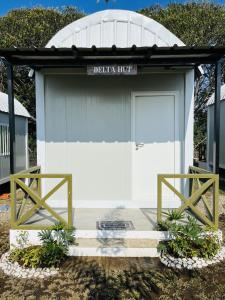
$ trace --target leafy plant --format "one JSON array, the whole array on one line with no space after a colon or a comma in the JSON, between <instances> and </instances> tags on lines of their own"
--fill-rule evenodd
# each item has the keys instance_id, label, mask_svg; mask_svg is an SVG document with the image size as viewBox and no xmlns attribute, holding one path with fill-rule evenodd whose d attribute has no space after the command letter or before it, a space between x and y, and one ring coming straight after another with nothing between
<instances>
[{"instance_id":1,"label":"leafy plant","mask_svg":"<svg viewBox=\"0 0 225 300\"><path fill-rule=\"evenodd\" d=\"M57 224L53 226L49 229L48 230L44 230L39 233L39 237L42 242L43 245L47 245L50 243L55 243L64 247L65 251L65 253L68 249L69 245L73 244L75 240L74 232L74 228L73 227L69 228L65 228L64 224L60 223L57 223Z\"/></svg>"},{"instance_id":2,"label":"leafy plant","mask_svg":"<svg viewBox=\"0 0 225 300\"><path fill-rule=\"evenodd\" d=\"M207 259L211 258L217 254L221 246L218 237L215 235L210 235L203 231L202 227L198 224L196 219L189 216L187 224L178 224L175 222L164 221L163 225L167 224L166 225L171 236L171 240L166 241L162 241L159 243L158 250L163 254L167 253L175 257L183 257L190 258L195 256Z\"/></svg>"},{"instance_id":3,"label":"leafy plant","mask_svg":"<svg viewBox=\"0 0 225 300\"><path fill-rule=\"evenodd\" d=\"M57 224L53 226L48 230L44 230L39 233L39 236L43 246L42 261L43 265L47 266L48 267L53 266L57 266L61 263L60 262L66 259L68 250L70 244L73 244L75 240L74 233L74 229L73 227L69 228L65 228L64 224L60 223L57 223Z\"/></svg>"},{"instance_id":4,"label":"leafy plant","mask_svg":"<svg viewBox=\"0 0 225 300\"><path fill-rule=\"evenodd\" d=\"M39 246L32 246L21 249L21 248L14 249L10 254L10 260L13 262L17 262L21 265L28 267L34 268L41 267L43 259L42 260L43 251L43 247Z\"/></svg>"},{"instance_id":5,"label":"leafy plant","mask_svg":"<svg viewBox=\"0 0 225 300\"><path fill-rule=\"evenodd\" d=\"M13 262L17 262L21 265L27 267L35 268L40 267L46 267L59 266L60 263L66 259L69 245L73 243L75 239L74 234L74 228L64 228L64 224L59 223L47 230L44 230L39 233L39 236L42 242L42 246L32 246L24 248L25 247L15 248L10 254L10 260Z\"/></svg>"},{"instance_id":6,"label":"leafy plant","mask_svg":"<svg viewBox=\"0 0 225 300\"><path fill-rule=\"evenodd\" d=\"M198 224L196 219L190 216L188 216L187 219L188 220L187 224L177 224L176 222L174 223L171 222L169 226L169 230L171 234L174 238L182 236L186 236L193 240L198 239L201 234L203 231L202 227Z\"/></svg>"},{"instance_id":7,"label":"leafy plant","mask_svg":"<svg viewBox=\"0 0 225 300\"><path fill-rule=\"evenodd\" d=\"M43 246L42 259L42 265L46 267L59 266L61 262L65 260L67 257L67 248L63 247L65 246L61 244L59 244L55 241L53 242L51 242L44 245L46 246Z\"/></svg>"},{"instance_id":8,"label":"leafy plant","mask_svg":"<svg viewBox=\"0 0 225 300\"><path fill-rule=\"evenodd\" d=\"M22 257L23 257L24 253L24 249L20 248L16 248L12 250L9 257L10 261L15 262L21 263L20 262Z\"/></svg>"},{"instance_id":9,"label":"leafy plant","mask_svg":"<svg viewBox=\"0 0 225 300\"><path fill-rule=\"evenodd\" d=\"M180 212L177 210L168 210L170 211L163 213L167 216L167 220L172 221L183 220L184 218L184 214Z\"/></svg>"},{"instance_id":10,"label":"leafy plant","mask_svg":"<svg viewBox=\"0 0 225 300\"><path fill-rule=\"evenodd\" d=\"M180 221L184 219L184 214L179 212L180 211L174 210L168 210L170 211L163 213L167 216L166 220L161 221L157 223L156 229L160 231L169 231L171 226L172 226L173 221Z\"/></svg>"}]
</instances>

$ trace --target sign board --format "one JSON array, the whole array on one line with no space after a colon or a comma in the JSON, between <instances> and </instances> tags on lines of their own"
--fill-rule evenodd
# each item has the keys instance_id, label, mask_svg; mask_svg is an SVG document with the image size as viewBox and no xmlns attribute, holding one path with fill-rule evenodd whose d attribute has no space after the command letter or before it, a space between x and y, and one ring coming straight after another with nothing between
<instances>
[{"instance_id":1,"label":"sign board","mask_svg":"<svg viewBox=\"0 0 225 300\"><path fill-rule=\"evenodd\" d=\"M137 65L130 64L126 65L119 65L115 64L113 65L88 65L87 68L87 74L90 75L136 75L137 73Z\"/></svg>"}]
</instances>

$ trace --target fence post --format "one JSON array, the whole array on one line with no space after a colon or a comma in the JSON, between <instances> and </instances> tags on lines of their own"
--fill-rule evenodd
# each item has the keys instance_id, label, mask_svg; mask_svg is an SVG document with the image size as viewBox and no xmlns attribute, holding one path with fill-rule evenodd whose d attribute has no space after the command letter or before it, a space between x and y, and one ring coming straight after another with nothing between
<instances>
[{"instance_id":1,"label":"fence post","mask_svg":"<svg viewBox=\"0 0 225 300\"><path fill-rule=\"evenodd\" d=\"M10 204L11 216L10 220L11 226L11 228L14 228L16 220L16 184L14 178L14 177L12 174L10 177Z\"/></svg>"},{"instance_id":2,"label":"fence post","mask_svg":"<svg viewBox=\"0 0 225 300\"><path fill-rule=\"evenodd\" d=\"M73 226L73 221L72 217L73 219L72 204L72 175L68 175L68 225L69 227Z\"/></svg>"},{"instance_id":3,"label":"fence post","mask_svg":"<svg viewBox=\"0 0 225 300\"><path fill-rule=\"evenodd\" d=\"M214 175L215 177L214 176L215 180L214 183L214 187L213 204L214 202L213 209L213 216L214 220L215 228L218 229L219 223L219 175Z\"/></svg>"},{"instance_id":4,"label":"fence post","mask_svg":"<svg viewBox=\"0 0 225 300\"><path fill-rule=\"evenodd\" d=\"M162 188L161 175L158 175L157 178L157 195L158 193L157 200L157 222L160 222L162 218Z\"/></svg>"},{"instance_id":5,"label":"fence post","mask_svg":"<svg viewBox=\"0 0 225 300\"><path fill-rule=\"evenodd\" d=\"M41 181L41 177L37 179L37 188L38 194L41 198L42 196L42 190Z\"/></svg>"}]
</instances>

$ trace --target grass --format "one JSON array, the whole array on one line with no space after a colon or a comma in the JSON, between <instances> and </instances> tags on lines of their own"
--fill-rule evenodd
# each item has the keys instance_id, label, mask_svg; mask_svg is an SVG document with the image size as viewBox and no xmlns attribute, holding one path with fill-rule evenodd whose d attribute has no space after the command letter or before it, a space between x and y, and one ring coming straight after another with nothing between
<instances>
[{"instance_id":1,"label":"grass","mask_svg":"<svg viewBox=\"0 0 225 300\"><path fill-rule=\"evenodd\" d=\"M158 259L146 258L80 258L72 257L63 263L61 270L57 276L53 278L40 280L34 279L27 280L14 278L7 276L0 270L0 299L3 300L46 300L53 300L97 299L101 300L116 299L166 299L201 299L220 300L225 299L225 261L198 271L178 271L164 267ZM8 223L2 223L0 229L0 255L7 251L9 246L8 241ZM220 217L220 227L225 235L225 214Z\"/></svg>"}]
</instances>

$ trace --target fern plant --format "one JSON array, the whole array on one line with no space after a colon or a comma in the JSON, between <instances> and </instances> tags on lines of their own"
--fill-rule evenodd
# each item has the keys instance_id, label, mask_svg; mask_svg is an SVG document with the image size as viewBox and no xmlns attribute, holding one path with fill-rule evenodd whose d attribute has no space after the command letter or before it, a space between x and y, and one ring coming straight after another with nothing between
<instances>
[{"instance_id":1,"label":"fern plant","mask_svg":"<svg viewBox=\"0 0 225 300\"><path fill-rule=\"evenodd\" d=\"M184 218L184 214L180 212L179 211L174 209L175 210L168 210L168 212L163 213L167 216L167 220L170 221L174 221L183 220Z\"/></svg>"}]
</instances>

